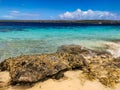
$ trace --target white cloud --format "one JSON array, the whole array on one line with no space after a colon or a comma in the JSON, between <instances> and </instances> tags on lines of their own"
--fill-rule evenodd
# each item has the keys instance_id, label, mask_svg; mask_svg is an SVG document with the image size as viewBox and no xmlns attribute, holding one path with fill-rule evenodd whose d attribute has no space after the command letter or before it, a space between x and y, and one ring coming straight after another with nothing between
<instances>
[{"instance_id":1,"label":"white cloud","mask_svg":"<svg viewBox=\"0 0 120 90\"><path fill-rule=\"evenodd\" d=\"M31 13L26 13L15 10L13 11L11 11L7 14L2 16L3 18L8 19L35 19L36 18L37 20L37 16L39 19L39 14Z\"/></svg>"},{"instance_id":2,"label":"white cloud","mask_svg":"<svg viewBox=\"0 0 120 90\"><path fill-rule=\"evenodd\" d=\"M108 20L118 20L119 19L120 21L120 15L117 15L117 14L106 11L95 11L91 10L83 11L80 9L75 10L77 11L71 12L68 11L60 15L59 14L60 19L64 19L69 20L69 19L72 20L94 20L99 19L99 20L103 19Z\"/></svg>"}]
</instances>

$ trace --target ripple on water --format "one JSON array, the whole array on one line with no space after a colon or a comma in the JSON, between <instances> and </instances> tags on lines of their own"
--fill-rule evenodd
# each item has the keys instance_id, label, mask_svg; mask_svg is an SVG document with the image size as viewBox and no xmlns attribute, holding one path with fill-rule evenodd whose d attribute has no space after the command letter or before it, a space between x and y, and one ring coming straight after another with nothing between
<instances>
[{"instance_id":1,"label":"ripple on water","mask_svg":"<svg viewBox=\"0 0 120 90\"><path fill-rule=\"evenodd\" d=\"M120 32L119 34L120 28L120 26L82 26L70 27L72 26L67 27L63 26L53 27L45 26L47 27L38 27L26 26L28 27L22 26L0 26L0 60L4 60L5 58L22 55L25 54L32 54L47 53L51 53L56 51L59 46L64 45L68 45L72 44L81 45L88 48L93 49L99 49L103 48L106 42L109 42L113 40L118 40L120 37Z\"/></svg>"}]
</instances>

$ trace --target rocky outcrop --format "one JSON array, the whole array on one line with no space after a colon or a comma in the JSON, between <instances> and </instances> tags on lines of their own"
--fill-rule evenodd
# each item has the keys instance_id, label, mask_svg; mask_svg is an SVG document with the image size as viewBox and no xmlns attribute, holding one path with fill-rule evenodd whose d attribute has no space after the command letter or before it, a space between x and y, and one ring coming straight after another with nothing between
<instances>
[{"instance_id":1,"label":"rocky outcrop","mask_svg":"<svg viewBox=\"0 0 120 90\"><path fill-rule=\"evenodd\" d=\"M28 82L30 83L37 82L37 81L45 79L47 77L53 76L54 75L62 71L67 69L68 67L69 69L68 62L66 61L61 57L58 56L60 55L54 54L50 54L46 55L38 55L26 56L22 56L15 58L10 58L5 61L2 64L1 62L1 67L4 67L0 69L3 71L3 70L7 70L11 73L10 74L12 81L12 83L22 83L20 82L28 83Z\"/></svg>"},{"instance_id":2,"label":"rocky outcrop","mask_svg":"<svg viewBox=\"0 0 120 90\"><path fill-rule=\"evenodd\" d=\"M63 76L62 72L73 69L78 69L82 70L85 76L90 80L98 79L101 83L105 85L110 87L115 85L115 84L120 82L120 58L113 58L109 53L103 52L99 52L92 50L87 49L77 45L70 45L68 46L62 46L59 48L58 49L56 53L48 54L34 55L30 55L18 56L20 57L6 59L6 60L0 63L0 67L1 71L5 71L5 70L10 72L11 80L12 84L21 83L33 83L42 80L44 80L50 77L58 79L59 78Z\"/></svg>"},{"instance_id":3,"label":"rocky outcrop","mask_svg":"<svg viewBox=\"0 0 120 90\"><path fill-rule=\"evenodd\" d=\"M86 76L89 80L93 80L97 79L98 80L104 85L109 87L113 87L118 83L120 83L120 58L114 59L116 58L107 57L109 56L105 57L98 56L98 57L92 59L92 60L88 65L88 66L83 68L85 68L83 71Z\"/></svg>"}]
</instances>

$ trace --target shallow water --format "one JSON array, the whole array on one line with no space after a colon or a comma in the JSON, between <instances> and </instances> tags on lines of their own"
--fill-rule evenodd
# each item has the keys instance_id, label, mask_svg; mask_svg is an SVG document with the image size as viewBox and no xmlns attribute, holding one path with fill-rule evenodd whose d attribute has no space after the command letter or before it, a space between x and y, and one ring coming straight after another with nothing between
<instances>
[{"instance_id":1,"label":"shallow water","mask_svg":"<svg viewBox=\"0 0 120 90\"><path fill-rule=\"evenodd\" d=\"M55 52L59 46L64 45L74 44L81 45L88 48L101 48L107 42L115 41L120 39L120 26L0 26L0 60L4 60L5 58L22 55L23 54L31 54L48 53Z\"/></svg>"}]
</instances>

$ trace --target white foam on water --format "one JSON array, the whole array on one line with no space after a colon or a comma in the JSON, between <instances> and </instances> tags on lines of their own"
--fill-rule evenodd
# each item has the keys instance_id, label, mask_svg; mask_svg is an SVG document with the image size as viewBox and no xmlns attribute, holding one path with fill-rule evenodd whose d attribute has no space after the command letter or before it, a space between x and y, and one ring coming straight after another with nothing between
<instances>
[{"instance_id":1,"label":"white foam on water","mask_svg":"<svg viewBox=\"0 0 120 90\"><path fill-rule=\"evenodd\" d=\"M120 42L118 43L110 42L108 42L105 44L107 49L105 50L108 52L112 54L115 58L120 57Z\"/></svg>"}]
</instances>

